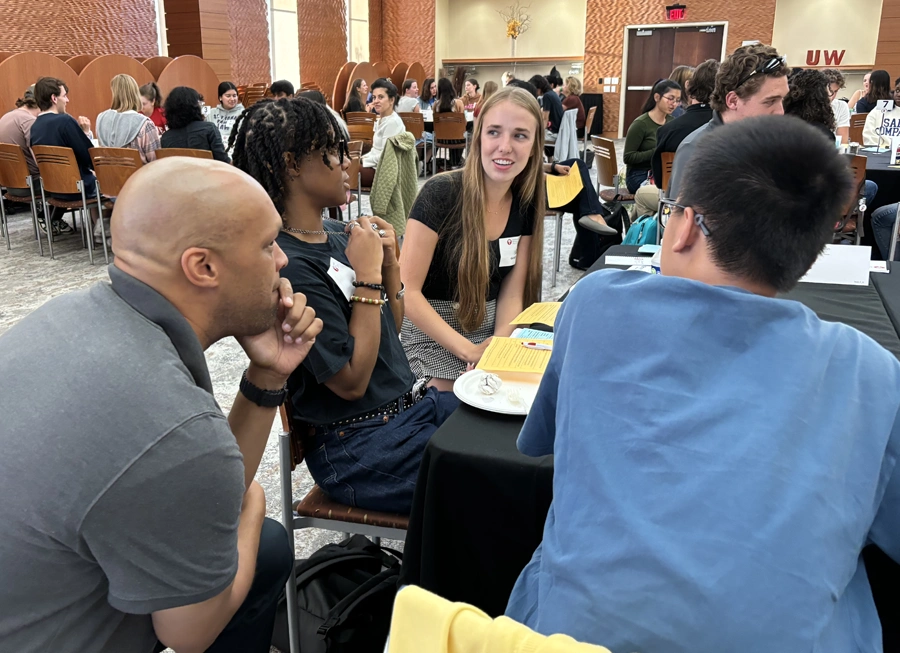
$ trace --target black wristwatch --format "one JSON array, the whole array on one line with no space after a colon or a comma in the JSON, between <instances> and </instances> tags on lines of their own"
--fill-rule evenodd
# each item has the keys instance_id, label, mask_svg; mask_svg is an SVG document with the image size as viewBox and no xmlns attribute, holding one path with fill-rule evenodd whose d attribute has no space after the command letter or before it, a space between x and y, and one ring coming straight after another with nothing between
<instances>
[{"instance_id":1,"label":"black wristwatch","mask_svg":"<svg viewBox=\"0 0 900 653\"><path fill-rule=\"evenodd\" d=\"M271 408L277 407L284 403L287 393L287 389L286 385L280 390L275 391L262 389L250 382L247 377L247 370L245 370L242 375L239 388L241 393L250 401L260 407Z\"/></svg>"}]
</instances>

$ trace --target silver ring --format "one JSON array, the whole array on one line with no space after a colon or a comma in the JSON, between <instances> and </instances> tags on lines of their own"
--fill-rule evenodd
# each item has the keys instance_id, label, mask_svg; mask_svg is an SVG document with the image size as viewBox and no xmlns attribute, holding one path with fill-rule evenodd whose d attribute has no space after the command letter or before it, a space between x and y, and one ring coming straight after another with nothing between
<instances>
[{"instance_id":1,"label":"silver ring","mask_svg":"<svg viewBox=\"0 0 900 653\"><path fill-rule=\"evenodd\" d=\"M376 223L370 223L370 225L373 230L374 231L378 231L379 229Z\"/></svg>"},{"instance_id":2,"label":"silver ring","mask_svg":"<svg viewBox=\"0 0 900 653\"><path fill-rule=\"evenodd\" d=\"M349 223L349 228L352 232L352 229L360 225L358 223L354 221Z\"/></svg>"},{"instance_id":3,"label":"silver ring","mask_svg":"<svg viewBox=\"0 0 900 653\"><path fill-rule=\"evenodd\" d=\"M378 231L378 235L383 238L386 234L386 231L382 229L379 229Z\"/></svg>"}]
</instances>

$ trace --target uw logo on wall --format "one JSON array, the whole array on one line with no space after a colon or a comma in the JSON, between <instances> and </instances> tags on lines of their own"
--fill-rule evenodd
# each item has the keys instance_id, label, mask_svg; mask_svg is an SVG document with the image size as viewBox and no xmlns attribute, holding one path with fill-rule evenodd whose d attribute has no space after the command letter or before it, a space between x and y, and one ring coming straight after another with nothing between
<instances>
[{"instance_id":1,"label":"uw logo on wall","mask_svg":"<svg viewBox=\"0 0 900 653\"><path fill-rule=\"evenodd\" d=\"M813 66L818 66L823 54L824 54L824 65L829 66L840 66L846 52L846 50L842 50L839 52L836 50L807 50L806 65Z\"/></svg>"}]
</instances>

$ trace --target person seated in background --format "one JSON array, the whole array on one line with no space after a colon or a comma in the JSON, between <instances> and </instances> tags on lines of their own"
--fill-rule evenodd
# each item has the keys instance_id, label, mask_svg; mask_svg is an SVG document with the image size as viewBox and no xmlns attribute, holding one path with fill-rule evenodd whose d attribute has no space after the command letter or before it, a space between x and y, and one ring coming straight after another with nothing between
<instances>
[{"instance_id":1,"label":"person seated in background","mask_svg":"<svg viewBox=\"0 0 900 653\"><path fill-rule=\"evenodd\" d=\"M529 83L536 88L538 95L538 100L541 107L544 118L545 133L544 138L545 142L554 144L557 139L564 111L561 101L557 93L553 90L545 77L540 75L534 75L529 79Z\"/></svg>"},{"instance_id":2,"label":"person seated in background","mask_svg":"<svg viewBox=\"0 0 900 653\"><path fill-rule=\"evenodd\" d=\"M396 111L405 113L408 112L418 112L420 109L418 99L419 93L418 84L415 79L406 79L402 86L402 95L397 102Z\"/></svg>"},{"instance_id":3,"label":"person seated in background","mask_svg":"<svg viewBox=\"0 0 900 653\"><path fill-rule=\"evenodd\" d=\"M872 109L866 118L863 133L863 145L868 146L875 146L890 149L891 145L891 139L881 135L886 119L893 130L900 130L900 77L895 82L891 98L894 102L894 106L891 111L885 112L876 108Z\"/></svg>"},{"instance_id":4,"label":"person seated in background","mask_svg":"<svg viewBox=\"0 0 900 653\"><path fill-rule=\"evenodd\" d=\"M482 106L491 95L498 90L498 86L496 82L492 81L487 81L483 90L481 101L476 106L474 110L474 117L477 118L480 113Z\"/></svg>"},{"instance_id":5,"label":"person seated in background","mask_svg":"<svg viewBox=\"0 0 900 653\"><path fill-rule=\"evenodd\" d=\"M862 89L859 89L852 94L848 104L851 107L855 108L859 100L867 95L869 91L869 82L871 73L866 73L863 77L863 85Z\"/></svg>"},{"instance_id":6,"label":"person seated in background","mask_svg":"<svg viewBox=\"0 0 900 653\"><path fill-rule=\"evenodd\" d=\"M161 148L185 148L207 150L211 152L216 160L230 164L230 159L226 152L219 131L213 123L204 121L200 105L200 97L197 90L182 86L173 88L166 99L164 107L169 129L161 137Z\"/></svg>"},{"instance_id":7,"label":"person seated in background","mask_svg":"<svg viewBox=\"0 0 900 653\"><path fill-rule=\"evenodd\" d=\"M843 75L840 71L833 69L828 69L821 71L825 76L828 83L828 95L835 120L835 135L841 137L841 143L845 145L849 144L850 110L849 106L847 102L837 97L840 90L844 88L846 83Z\"/></svg>"},{"instance_id":8,"label":"person seated in background","mask_svg":"<svg viewBox=\"0 0 900 653\"><path fill-rule=\"evenodd\" d=\"M142 113L140 90L136 82L130 75L118 74L111 81L112 104L110 109L99 114L96 121L98 143L103 147L128 148L137 150L143 163L156 160L156 151L160 146L160 137L156 126L151 119Z\"/></svg>"},{"instance_id":9,"label":"person seated in background","mask_svg":"<svg viewBox=\"0 0 900 653\"><path fill-rule=\"evenodd\" d=\"M783 101L784 114L795 116L816 128L834 144L836 123L829 96L829 89L828 80L822 71L811 69L803 69L790 76L789 81L789 91Z\"/></svg>"},{"instance_id":10,"label":"person seated in background","mask_svg":"<svg viewBox=\"0 0 900 653\"><path fill-rule=\"evenodd\" d=\"M230 136L233 125L244 109L239 100L237 89L234 83L227 81L219 84L218 89L219 104L210 110L206 119L216 126L220 133L221 139L226 148L229 149Z\"/></svg>"},{"instance_id":11,"label":"person seated in background","mask_svg":"<svg viewBox=\"0 0 900 653\"><path fill-rule=\"evenodd\" d=\"M150 82L140 87L141 103L141 113L150 118L156 127L160 135L166 131L166 121L164 112L161 106L162 102L162 95L158 85L154 82Z\"/></svg>"},{"instance_id":12,"label":"person seated in background","mask_svg":"<svg viewBox=\"0 0 900 653\"><path fill-rule=\"evenodd\" d=\"M85 196L89 198L96 196L96 179L93 173L89 151L93 146L92 140L91 123L87 117L79 116L77 120L66 113L66 106L69 101L67 85L62 80L49 77L41 77L35 85L34 94L40 112L31 126L30 137L30 146L43 145L72 148L81 176ZM51 225L54 234L74 233L72 229L62 218L66 210L54 207L51 219ZM78 201L82 199L81 193L64 194L47 194L63 201ZM96 221L98 214L95 207L90 209L91 220Z\"/></svg>"},{"instance_id":13,"label":"person seated in background","mask_svg":"<svg viewBox=\"0 0 900 653\"><path fill-rule=\"evenodd\" d=\"M876 70L869 74L868 90L866 94L857 101L855 109L856 113L866 113L870 112L876 108L878 101L893 99L892 95L890 75L884 70Z\"/></svg>"},{"instance_id":14,"label":"person seated in background","mask_svg":"<svg viewBox=\"0 0 900 653\"><path fill-rule=\"evenodd\" d=\"M389 139L406 131L402 118L396 113L395 108L399 95L397 88L391 81L384 78L379 78L372 85L373 100L372 104L373 108L379 117L376 121L373 135L372 148L362 156L360 172L362 186L371 187L375 176L375 171Z\"/></svg>"},{"instance_id":15,"label":"person seated in background","mask_svg":"<svg viewBox=\"0 0 900 653\"><path fill-rule=\"evenodd\" d=\"M358 78L353 81L348 94L343 110L344 115L351 112L366 112L370 110L370 106L367 105L367 99L369 91L369 87L364 79Z\"/></svg>"},{"instance_id":16,"label":"person seated in background","mask_svg":"<svg viewBox=\"0 0 900 653\"><path fill-rule=\"evenodd\" d=\"M109 281L51 299L0 336L0 376L18 379L0 394L2 416L0 478L8 490L0 508L0 575L4 580L4 608L0 617L0 640L4 651L148 653L169 647L178 651L269 653L276 609L293 562L286 529L266 516L266 495L254 479L288 378L312 348L323 324L279 272L288 260L275 242L282 222L263 189L243 172L219 162L177 157L158 161L135 172L118 197L111 223L116 259L108 269ZM232 335L250 360L227 419L215 398L203 350ZM33 388L43 388L62 401L48 402ZM91 338L70 338L74 324Z\"/></svg>"},{"instance_id":17,"label":"person seated in background","mask_svg":"<svg viewBox=\"0 0 900 653\"><path fill-rule=\"evenodd\" d=\"M501 79L502 85L505 87L509 85L512 81L516 79L514 73L507 71L502 74Z\"/></svg>"},{"instance_id":18,"label":"person seated in background","mask_svg":"<svg viewBox=\"0 0 900 653\"><path fill-rule=\"evenodd\" d=\"M651 171L651 161L657 145L657 132L660 127L672 120L672 113L681 101L681 88L675 81L666 79L656 83L651 90L641 110L641 114L630 125L626 134L623 159L626 165L626 186L629 193L634 194L647 179Z\"/></svg>"},{"instance_id":19,"label":"person seated in background","mask_svg":"<svg viewBox=\"0 0 900 653\"><path fill-rule=\"evenodd\" d=\"M560 89L562 97L562 106L564 111L572 109L576 109L576 136L580 139L584 138L585 134L585 125L586 115L584 106L579 96L582 94L582 86L579 79L569 75Z\"/></svg>"},{"instance_id":20,"label":"person seated in background","mask_svg":"<svg viewBox=\"0 0 900 653\"><path fill-rule=\"evenodd\" d=\"M272 96L276 99L293 97L295 93L293 84L287 80L279 80L272 83L269 90Z\"/></svg>"},{"instance_id":21,"label":"person seated in background","mask_svg":"<svg viewBox=\"0 0 900 653\"><path fill-rule=\"evenodd\" d=\"M451 112L464 113L464 109L462 101L457 99L451 81L446 78L441 78L438 82L438 95L433 107L434 114ZM462 150L458 149L451 149L449 152L449 163L450 167L458 166L462 161ZM453 144L465 144L465 139L449 141Z\"/></svg>"},{"instance_id":22,"label":"person seated in background","mask_svg":"<svg viewBox=\"0 0 900 653\"><path fill-rule=\"evenodd\" d=\"M464 92L460 99L461 99L465 111L473 111L479 102L481 101L480 86L476 78L469 78L465 81L464 88Z\"/></svg>"},{"instance_id":23,"label":"person seated in background","mask_svg":"<svg viewBox=\"0 0 900 653\"><path fill-rule=\"evenodd\" d=\"M815 129L794 118L759 117L722 127L702 137L702 153L686 168L677 200L664 202L661 275L605 269L585 277L572 289L557 318L553 354L516 445L527 456L554 454L553 496L541 543L513 589L506 615L543 634L561 633L617 651L756 653L760 651L881 651L882 632L860 551L870 541L900 563L900 468L900 361L852 326L823 320L803 304L775 297L793 288L821 254L850 190L851 177L843 156ZM622 348L595 349L596 333L639 331L657 345L644 356ZM614 407L597 404L596 387L619 387L625 391Z\"/></svg>"},{"instance_id":24,"label":"person seated in background","mask_svg":"<svg viewBox=\"0 0 900 653\"><path fill-rule=\"evenodd\" d=\"M437 96L437 84L435 78L426 78L423 85L421 93L418 100L419 111L430 110L432 108Z\"/></svg>"},{"instance_id":25,"label":"person seated in background","mask_svg":"<svg viewBox=\"0 0 900 653\"><path fill-rule=\"evenodd\" d=\"M472 142L463 170L435 176L424 184L410 213L401 255L401 277L406 289L406 310L401 341L414 374L439 390L450 391L456 378L471 364L477 364L493 336L509 336L514 328L509 324L523 309L539 299L542 275L543 219L546 210L541 111L534 97L517 88L507 88L492 94L475 123Z\"/></svg>"},{"instance_id":26,"label":"person seated in background","mask_svg":"<svg viewBox=\"0 0 900 653\"><path fill-rule=\"evenodd\" d=\"M26 91L22 98L17 99L15 108L0 117L0 142L18 145L23 154L37 194L39 194L39 187L36 183L39 177L39 171L30 148L30 136L31 128L40 110L34 97L33 87ZM8 188L7 192L18 197L31 197L28 187L23 188Z\"/></svg>"},{"instance_id":27,"label":"person seated in background","mask_svg":"<svg viewBox=\"0 0 900 653\"><path fill-rule=\"evenodd\" d=\"M695 71L694 67L686 65L681 65L674 68L667 78L676 82L682 90L682 94L681 101L672 114L673 119L677 118L684 114L688 106L689 99L687 95L687 83L692 77Z\"/></svg>"},{"instance_id":28,"label":"person seated in background","mask_svg":"<svg viewBox=\"0 0 900 653\"><path fill-rule=\"evenodd\" d=\"M315 481L334 500L349 506L407 514L410 509L421 456L430 436L459 403L453 394L423 388L411 371L398 336L404 315L404 293L400 278L395 233L388 223L376 217L361 217L348 225L322 219L322 209L343 203L349 158L340 128L324 107L301 99L260 102L249 110L237 127L235 165L260 181L281 215L283 228L276 241L289 260L281 275L305 293L308 304L325 323L313 349L287 382L296 430L316 443L304 458Z\"/></svg>"},{"instance_id":29,"label":"person seated in background","mask_svg":"<svg viewBox=\"0 0 900 653\"><path fill-rule=\"evenodd\" d=\"M760 115L784 115L783 100L789 91L785 58L779 55L776 49L761 43L739 47L720 64L715 81L715 87L709 101L713 109L712 119L705 125L689 134L678 147L665 197L674 198L679 195L681 177L693 156L697 139L723 125Z\"/></svg>"},{"instance_id":30,"label":"person seated in background","mask_svg":"<svg viewBox=\"0 0 900 653\"><path fill-rule=\"evenodd\" d=\"M640 186L635 194L634 216L653 215L657 213L663 176L662 154L666 152L676 152L682 141L691 133L707 124L712 117L713 111L709 103L715 84L715 80L719 65L718 60L710 59L693 69L684 92L688 99L688 107L681 117L672 120L660 127L657 133L657 144L651 159L651 167L654 183Z\"/></svg>"}]
</instances>

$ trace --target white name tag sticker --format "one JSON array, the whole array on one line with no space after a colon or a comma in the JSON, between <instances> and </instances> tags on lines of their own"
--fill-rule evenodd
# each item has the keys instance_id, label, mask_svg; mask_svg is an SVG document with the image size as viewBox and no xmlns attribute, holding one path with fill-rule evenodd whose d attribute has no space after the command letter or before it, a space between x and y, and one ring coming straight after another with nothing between
<instances>
[{"instance_id":1,"label":"white name tag sticker","mask_svg":"<svg viewBox=\"0 0 900 653\"><path fill-rule=\"evenodd\" d=\"M499 243L500 247L500 267L507 267L515 265L517 254L517 248L521 236L516 236L514 237L509 237L501 238Z\"/></svg>"},{"instance_id":2,"label":"white name tag sticker","mask_svg":"<svg viewBox=\"0 0 900 653\"><path fill-rule=\"evenodd\" d=\"M354 270L348 266L331 257L329 265L328 274L338 286L344 294L348 301L355 289L352 283L356 281L356 275Z\"/></svg>"}]
</instances>

